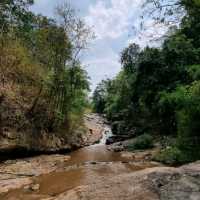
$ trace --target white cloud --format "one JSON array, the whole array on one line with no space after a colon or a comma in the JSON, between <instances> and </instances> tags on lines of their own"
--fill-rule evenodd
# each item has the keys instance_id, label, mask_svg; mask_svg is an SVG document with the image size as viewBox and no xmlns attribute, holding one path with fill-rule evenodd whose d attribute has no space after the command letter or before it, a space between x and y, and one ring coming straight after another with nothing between
<instances>
[{"instance_id":1,"label":"white cloud","mask_svg":"<svg viewBox=\"0 0 200 200\"><path fill-rule=\"evenodd\" d=\"M118 62L119 58L119 57L118 53L115 52L112 47L108 46L110 45L106 43L106 40L104 41L101 40L94 45L90 52L88 52L88 56L85 57L83 61L84 65L85 65L90 77L91 77L91 89L93 92L96 86L102 79L111 78L112 78L120 71L121 67L120 63Z\"/></svg>"},{"instance_id":2,"label":"white cloud","mask_svg":"<svg viewBox=\"0 0 200 200\"><path fill-rule=\"evenodd\" d=\"M148 46L153 47L159 47L162 42L163 37L166 33L168 31L168 27L164 26L161 22L161 24L157 23L152 19L148 19L146 20L145 20L143 25L143 29L138 31L138 33L133 37L128 39L127 41L127 45L131 44L129 43L134 43L138 44L143 48L148 45ZM137 27L139 27L139 20L138 22L138 26L136 22L135 25Z\"/></svg>"},{"instance_id":3,"label":"white cloud","mask_svg":"<svg viewBox=\"0 0 200 200\"><path fill-rule=\"evenodd\" d=\"M80 9L82 17L84 15L87 24L94 27L94 30L97 37L91 49L87 54L82 57L83 64L87 66L86 68L91 78L91 89L94 90L95 86L103 79L108 78L112 78L119 72L121 67L119 62L119 52L130 43L134 42L138 44L143 47L147 45L153 46L153 44L148 36L153 35L159 34L154 31L156 30L161 34L165 31L163 28L153 27L151 19L146 19L145 21L146 31L141 35L136 32L135 36L133 32L132 27L139 27L141 20L139 17L142 11L141 6L144 0L80 0L82 1L74 0L66 0L71 2L75 6ZM54 7L65 0L59 0L55 1L49 0L35 0L36 2L32 9L36 12L52 17L54 13ZM132 37L128 37L129 34Z\"/></svg>"},{"instance_id":4,"label":"white cloud","mask_svg":"<svg viewBox=\"0 0 200 200\"><path fill-rule=\"evenodd\" d=\"M108 38L115 39L116 39L126 33L128 33L128 31L131 25L130 22L132 19L133 21L138 18L140 5L141 5L143 1L141 0L111 0L110 5L109 7L104 0L100 0L94 5L90 5L88 14L85 18L86 22L91 26L93 26L97 35L98 39Z\"/></svg>"},{"instance_id":5,"label":"white cloud","mask_svg":"<svg viewBox=\"0 0 200 200\"><path fill-rule=\"evenodd\" d=\"M95 34L97 35L97 39L95 40L95 44L89 53L89 55L84 60L84 64L87 65L87 70L91 79L92 86L91 87L92 91L93 91L97 83L106 78L113 78L120 71L121 67L119 60L119 50L116 46L122 38L126 41L130 28L138 18L140 14L140 7L143 0L99 0L94 4L89 6L88 13L85 19L88 25L94 27Z\"/></svg>"},{"instance_id":6,"label":"white cloud","mask_svg":"<svg viewBox=\"0 0 200 200\"><path fill-rule=\"evenodd\" d=\"M86 69L87 69L91 78L91 91L93 92L97 84L101 82L101 80L109 78L110 79L114 78L118 72L119 72L121 67L119 63L113 60L113 61L106 59L102 60L104 59L99 60L97 59L98 60L89 61L89 64Z\"/></svg>"}]
</instances>

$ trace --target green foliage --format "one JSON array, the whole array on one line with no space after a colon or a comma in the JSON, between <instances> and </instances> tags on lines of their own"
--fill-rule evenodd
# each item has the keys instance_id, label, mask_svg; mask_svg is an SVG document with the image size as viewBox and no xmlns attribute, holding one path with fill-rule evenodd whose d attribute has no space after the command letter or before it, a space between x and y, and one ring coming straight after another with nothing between
<instances>
[{"instance_id":1,"label":"green foliage","mask_svg":"<svg viewBox=\"0 0 200 200\"><path fill-rule=\"evenodd\" d=\"M132 151L136 150L140 150L149 149L153 147L154 146L153 143L153 138L152 136L148 134L146 134L136 137L133 143L128 145L128 147L127 145L128 150Z\"/></svg>"},{"instance_id":2,"label":"green foliage","mask_svg":"<svg viewBox=\"0 0 200 200\"><path fill-rule=\"evenodd\" d=\"M104 113L113 124L113 131L117 134L129 134L133 132L155 132L163 135L176 137L176 142L174 146L163 151L161 160L167 159L170 163L179 162L185 162L200 159L199 149L200 143L200 138L199 134L200 130L200 102L200 88L199 84L200 72L200 9L198 1L183 0L179 1L174 0L169 6L166 1L159 0L153 1L150 0L146 3L155 6L155 20L165 24L169 21L173 24L173 20L177 19L182 19L179 22L180 26L175 28L166 35L163 43L160 48L154 48L146 47L142 49L136 44L131 44L122 51L121 58L122 70L108 85L104 84L102 92L98 92L98 99L102 100L103 108L100 113ZM158 17L158 11L161 18ZM179 15L180 18L175 17ZM94 97L94 104L96 100Z\"/></svg>"},{"instance_id":3,"label":"green foliage","mask_svg":"<svg viewBox=\"0 0 200 200\"><path fill-rule=\"evenodd\" d=\"M200 81L196 81L187 87L185 87L183 102L183 106L177 111L178 131L178 147L190 158L195 160L200 158L200 134L199 136L200 130Z\"/></svg>"},{"instance_id":4,"label":"green foliage","mask_svg":"<svg viewBox=\"0 0 200 200\"><path fill-rule=\"evenodd\" d=\"M189 67L188 72L192 80L200 80L200 65L193 65Z\"/></svg>"},{"instance_id":5,"label":"green foliage","mask_svg":"<svg viewBox=\"0 0 200 200\"><path fill-rule=\"evenodd\" d=\"M200 81L196 81L189 85L178 87L175 92L170 93L166 93L162 95L160 102L162 105L161 107L168 105L167 108L171 108L175 112L176 116L175 121L177 128L178 135L177 140L175 145L166 149L158 156L158 160L172 164L179 163L177 164L198 160L200 157L199 153L200 149L200 137L199 133L200 129L200 89ZM192 71L197 67L192 66Z\"/></svg>"},{"instance_id":6,"label":"green foliage","mask_svg":"<svg viewBox=\"0 0 200 200\"><path fill-rule=\"evenodd\" d=\"M108 86L109 88L110 80L104 80L100 83L99 83L94 92L93 97L94 108L95 112L100 113L104 113L106 105L106 99L108 94L107 91Z\"/></svg>"},{"instance_id":7,"label":"green foliage","mask_svg":"<svg viewBox=\"0 0 200 200\"><path fill-rule=\"evenodd\" d=\"M9 1L5 0L0 2L0 78L1 84L0 88L3 92L6 98L17 103L16 107L20 107L18 111L24 120L21 120L34 127L33 130L38 131L42 131L53 132L65 127L66 132L72 131L72 124L78 122L82 123L80 119L88 102L87 97L89 89L88 75L81 65L78 59L73 58L74 41L69 36L70 32L66 31L66 27L61 26L55 19L50 19L40 15L36 15L29 10L29 6L35 3L31 0L19 0ZM81 32L84 28L83 23L80 30L78 28L72 33L78 32L82 40L86 41L85 34ZM18 118L17 114L12 118ZM72 122L72 119L77 121Z\"/></svg>"},{"instance_id":8,"label":"green foliage","mask_svg":"<svg viewBox=\"0 0 200 200\"><path fill-rule=\"evenodd\" d=\"M167 148L163 150L153 158L155 159L153 160L164 163L165 164L174 165L187 163L188 162L192 160L188 160L184 154L184 153L180 151L181 150L176 147L167 147Z\"/></svg>"},{"instance_id":9,"label":"green foliage","mask_svg":"<svg viewBox=\"0 0 200 200\"><path fill-rule=\"evenodd\" d=\"M12 30L14 30L16 34L22 36L22 35L26 36L23 33L23 31L29 31L32 27L32 23L34 16L27 8L35 2L32 0L15 0L9 1L11 0L2 0L0 4L0 27L1 27L0 31L1 34L8 33Z\"/></svg>"},{"instance_id":10,"label":"green foliage","mask_svg":"<svg viewBox=\"0 0 200 200\"><path fill-rule=\"evenodd\" d=\"M166 64L173 65L174 65L180 68L186 65L191 65L197 63L199 60L199 49L194 48L193 39L188 38L184 33L181 33L177 32L176 34L171 36L164 42L163 47L164 55L165 53Z\"/></svg>"},{"instance_id":11,"label":"green foliage","mask_svg":"<svg viewBox=\"0 0 200 200\"><path fill-rule=\"evenodd\" d=\"M132 73L136 71L136 69L135 69L139 55L140 51L140 49L139 45L132 43L134 44L130 44L129 47L126 48L122 51L121 56L121 62L124 68L127 72L131 72Z\"/></svg>"}]
</instances>

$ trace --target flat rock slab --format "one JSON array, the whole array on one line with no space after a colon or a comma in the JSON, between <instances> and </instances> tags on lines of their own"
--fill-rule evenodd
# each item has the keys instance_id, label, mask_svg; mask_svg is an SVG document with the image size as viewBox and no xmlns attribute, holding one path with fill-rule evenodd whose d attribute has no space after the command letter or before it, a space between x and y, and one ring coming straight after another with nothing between
<instances>
[{"instance_id":1,"label":"flat rock slab","mask_svg":"<svg viewBox=\"0 0 200 200\"><path fill-rule=\"evenodd\" d=\"M127 174L123 174L107 179L103 182L96 180L94 184L88 185L83 185L70 190L55 197L51 200L113 200L176 200L200 200L200 162L178 168L164 167L157 167L143 170Z\"/></svg>"},{"instance_id":2,"label":"flat rock slab","mask_svg":"<svg viewBox=\"0 0 200 200\"><path fill-rule=\"evenodd\" d=\"M200 200L200 162L194 163L177 168L160 166L155 164L150 167L147 162L145 166L145 162L135 163L130 163L127 168L126 164L118 162L108 163L96 162L95 164L91 163L76 167L76 169L65 169L65 171L58 172L53 172L52 174L44 175L45 182L44 183L40 176L40 191L36 193L23 193L23 190L19 190L9 194L3 199L10 200L17 194L20 200L34 200L37 194L37 199L40 200ZM69 179L73 173L77 175L77 172L82 172L80 177L73 176L79 182L74 185L70 183L67 190L63 188L67 188L63 184L68 184L66 180L73 181ZM83 174L83 171L87 178L82 182L80 178ZM49 192L47 186L53 179L55 186L49 185ZM59 184L56 180L56 173L59 178ZM67 178L68 174L67 170L72 174ZM53 193L53 189L57 188L57 192ZM133 167L137 167L137 170L132 170ZM141 167L147 167L146 169L139 168Z\"/></svg>"},{"instance_id":3,"label":"flat rock slab","mask_svg":"<svg viewBox=\"0 0 200 200\"><path fill-rule=\"evenodd\" d=\"M33 158L20 160L13 160L7 161L1 164L0 165L0 194L6 192L7 192L12 189L16 189L26 185L28 185L32 183L32 177L38 176L42 174L47 174L56 170L60 168L62 165L64 163L70 159L70 156L58 155L43 155L45 156L40 156Z\"/></svg>"}]
</instances>

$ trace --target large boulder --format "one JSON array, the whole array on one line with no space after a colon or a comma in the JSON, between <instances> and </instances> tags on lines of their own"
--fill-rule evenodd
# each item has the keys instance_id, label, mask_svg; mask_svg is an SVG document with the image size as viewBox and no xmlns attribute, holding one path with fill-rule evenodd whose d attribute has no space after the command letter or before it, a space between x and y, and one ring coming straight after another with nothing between
<instances>
[{"instance_id":1,"label":"large boulder","mask_svg":"<svg viewBox=\"0 0 200 200\"><path fill-rule=\"evenodd\" d=\"M118 142L124 141L133 137L134 136L126 135L116 135L109 137L106 142L106 145L108 145Z\"/></svg>"}]
</instances>

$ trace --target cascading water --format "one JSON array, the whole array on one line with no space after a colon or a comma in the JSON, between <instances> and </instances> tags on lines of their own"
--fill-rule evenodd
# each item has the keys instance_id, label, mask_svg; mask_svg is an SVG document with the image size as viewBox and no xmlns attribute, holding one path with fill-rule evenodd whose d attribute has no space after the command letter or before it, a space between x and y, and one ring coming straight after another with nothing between
<instances>
[{"instance_id":1,"label":"cascading water","mask_svg":"<svg viewBox=\"0 0 200 200\"><path fill-rule=\"evenodd\" d=\"M109 138L113 135L110 127L108 125L106 128L105 126L103 133L102 132L102 137L98 145L105 145L108 138Z\"/></svg>"}]
</instances>

